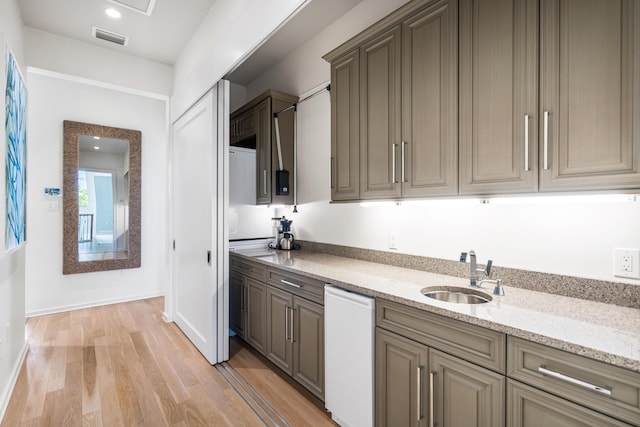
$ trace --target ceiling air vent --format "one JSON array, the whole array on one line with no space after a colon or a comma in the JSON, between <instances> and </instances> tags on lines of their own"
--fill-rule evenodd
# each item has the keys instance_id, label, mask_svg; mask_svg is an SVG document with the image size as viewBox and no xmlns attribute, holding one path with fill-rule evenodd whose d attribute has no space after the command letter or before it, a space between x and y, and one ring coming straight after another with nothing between
<instances>
[{"instance_id":1,"label":"ceiling air vent","mask_svg":"<svg viewBox=\"0 0 640 427\"><path fill-rule=\"evenodd\" d=\"M123 46L128 45L129 37L115 33L96 27L92 27L92 36L98 39L104 40L113 43Z\"/></svg>"},{"instance_id":2,"label":"ceiling air vent","mask_svg":"<svg viewBox=\"0 0 640 427\"><path fill-rule=\"evenodd\" d=\"M124 7L149 16L152 12L155 6L156 0L107 0L110 2Z\"/></svg>"}]
</instances>

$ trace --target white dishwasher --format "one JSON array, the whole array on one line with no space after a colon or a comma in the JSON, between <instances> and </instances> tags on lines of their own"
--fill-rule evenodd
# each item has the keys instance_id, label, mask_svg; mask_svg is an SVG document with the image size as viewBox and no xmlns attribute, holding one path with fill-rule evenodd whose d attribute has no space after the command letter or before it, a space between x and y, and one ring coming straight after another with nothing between
<instances>
[{"instance_id":1,"label":"white dishwasher","mask_svg":"<svg viewBox=\"0 0 640 427\"><path fill-rule=\"evenodd\" d=\"M332 419L342 427L372 427L374 422L374 356L375 302L374 298L326 284L324 297L325 335L325 406L332 414Z\"/></svg>"}]
</instances>

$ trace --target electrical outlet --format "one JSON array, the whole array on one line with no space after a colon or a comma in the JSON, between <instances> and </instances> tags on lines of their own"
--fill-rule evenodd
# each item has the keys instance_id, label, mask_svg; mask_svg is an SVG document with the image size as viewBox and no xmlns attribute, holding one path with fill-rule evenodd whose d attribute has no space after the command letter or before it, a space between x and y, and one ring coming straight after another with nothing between
<instances>
[{"instance_id":1,"label":"electrical outlet","mask_svg":"<svg viewBox=\"0 0 640 427\"><path fill-rule=\"evenodd\" d=\"M394 232L393 232L389 234L389 240L388 245L389 249L396 250L398 249L398 234Z\"/></svg>"},{"instance_id":2,"label":"electrical outlet","mask_svg":"<svg viewBox=\"0 0 640 427\"><path fill-rule=\"evenodd\" d=\"M640 249L630 249L616 248L614 251L614 276L620 277L640 279Z\"/></svg>"}]
</instances>

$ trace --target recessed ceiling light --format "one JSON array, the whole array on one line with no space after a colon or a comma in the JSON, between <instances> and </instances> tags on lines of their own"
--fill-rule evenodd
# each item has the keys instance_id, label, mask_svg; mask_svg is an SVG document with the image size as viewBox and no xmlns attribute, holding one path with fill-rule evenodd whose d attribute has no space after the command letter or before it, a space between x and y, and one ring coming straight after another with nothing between
<instances>
[{"instance_id":1,"label":"recessed ceiling light","mask_svg":"<svg viewBox=\"0 0 640 427\"><path fill-rule=\"evenodd\" d=\"M98 140L101 138L98 136L93 136L94 139Z\"/></svg>"},{"instance_id":2,"label":"recessed ceiling light","mask_svg":"<svg viewBox=\"0 0 640 427\"><path fill-rule=\"evenodd\" d=\"M105 8L105 13L110 17L115 19L119 19L122 16L120 12L115 9L111 8L107 8L106 10Z\"/></svg>"},{"instance_id":3,"label":"recessed ceiling light","mask_svg":"<svg viewBox=\"0 0 640 427\"><path fill-rule=\"evenodd\" d=\"M95 150L99 150L101 148L99 146L95 146L93 147Z\"/></svg>"}]
</instances>

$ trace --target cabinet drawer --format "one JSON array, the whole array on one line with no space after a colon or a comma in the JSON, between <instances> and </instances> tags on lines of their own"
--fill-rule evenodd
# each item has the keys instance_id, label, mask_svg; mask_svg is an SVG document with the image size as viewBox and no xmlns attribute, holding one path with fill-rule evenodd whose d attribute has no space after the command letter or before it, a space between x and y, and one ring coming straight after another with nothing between
<instances>
[{"instance_id":1,"label":"cabinet drawer","mask_svg":"<svg viewBox=\"0 0 640 427\"><path fill-rule=\"evenodd\" d=\"M266 279L266 266L258 263L242 259L236 256L231 255L230 260L230 267L231 269L260 281L264 282Z\"/></svg>"},{"instance_id":2,"label":"cabinet drawer","mask_svg":"<svg viewBox=\"0 0 640 427\"><path fill-rule=\"evenodd\" d=\"M506 338L505 334L500 333L435 314L397 303L377 298L376 307L376 325L383 328L437 349L441 350L476 364L504 374L505 370Z\"/></svg>"},{"instance_id":3,"label":"cabinet drawer","mask_svg":"<svg viewBox=\"0 0 640 427\"><path fill-rule=\"evenodd\" d=\"M273 286L287 291L295 295L298 295L315 302L324 305L324 282L297 274L277 269L268 268L267 273L267 283Z\"/></svg>"},{"instance_id":4,"label":"cabinet drawer","mask_svg":"<svg viewBox=\"0 0 640 427\"><path fill-rule=\"evenodd\" d=\"M640 373L609 365L608 364L517 338L509 337L508 344L508 376L601 412L631 423L640 423ZM599 391L592 386L600 387Z\"/></svg>"},{"instance_id":5,"label":"cabinet drawer","mask_svg":"<svg viewBox=\"0 0 640 427\"><path fill-rule=\"evenodd\" d=\"M610 427L630 427L629 425L550 394L509 379L507 383L507 425L514 427L533 427L542 425L553 426L587 426Z\"/></svg>"}]
</instances>

